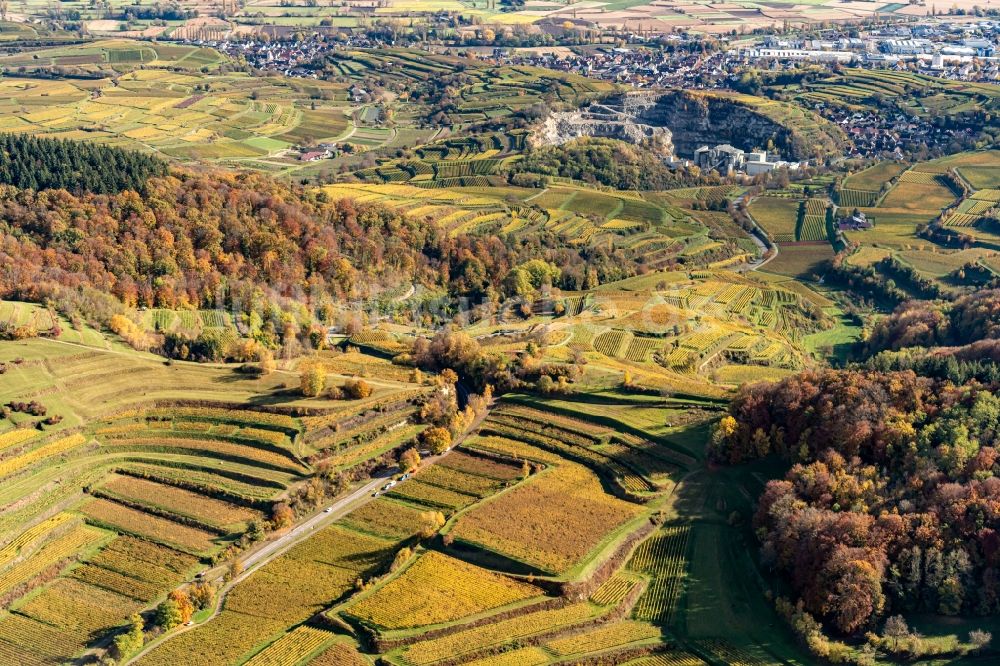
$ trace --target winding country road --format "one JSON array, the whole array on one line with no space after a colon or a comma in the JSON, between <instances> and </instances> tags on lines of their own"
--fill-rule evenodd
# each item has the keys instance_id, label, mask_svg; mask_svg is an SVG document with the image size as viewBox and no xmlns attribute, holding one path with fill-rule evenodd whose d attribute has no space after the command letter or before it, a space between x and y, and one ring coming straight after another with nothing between
<instances>
[{"instance_id":1,"label":"winding country road","mask_svg":"<svg viewBox=\"0 0 1000 666\"><path fill-rule=\"evenodd\" d=\"M143 647L141 651L126 661L122 662L123 666L131 664L172 638L197 628L214 619L222 611L226 597L233 587L250 576L263 566L313 534L316 530L327 526L374 499L373 493L385 484L387 480L399 472L399 468L390 468L331 504L275 539L264 542L240 558L245 567L244 571L219 590L211 615L199 623L177 628ZM479 426L489 413L490 409L486 409L455 442L449 450L440 455L427 457L422 460L418 472L438 462L453 450L468 436L477 431ZM228 569L228 565L219 565L206 571L196 580L209 581L219 581Z\"/></svg>"},{"instance_id":2,"label":"winding country road","mask_svg":"<svg viewBox=\"0 0 1000 666\"><path fill-rule=\"evenodd\" d=\"M371 500L372 493L384 484L397 470L393 469L384 472L367 483L329 505L325 508L277 538L267 542L240 558L246 569L219 590L212 613L200 623L181 627L146 645L139 653L122 663L131 664L172 638L197 628L214 619L222 610L226 596L233 587L253 574L259 568L282 554L298 543L312 535L317 528L321 528L341 518L352 510ZM197 580L212 581L220 580L227 570L229 565L219 565L204 572ZM427 461L430 465L436 458Z\"/></svg>"},{"instance_id":3,"label":"winding country road","mask_svg":"<svg viewBox=\"0 0 1000 666\"><path fill-rule=\"evenodd\" d=\"M747 232L751 239L762 250L761 258L748 264L748 270L753 271L759 270L765 265L777 257L779 253L779 248L777 243L771 241L771 248L767 246L757 233L766 237L766 233L760 225L753 217L748 208L754 197L744 194L736 199L734 203L743 203L743 207L747 217L754 225L758 233ZM771 257L763 258L769 249L773 249Z\"/></svg>"}]
</instances>

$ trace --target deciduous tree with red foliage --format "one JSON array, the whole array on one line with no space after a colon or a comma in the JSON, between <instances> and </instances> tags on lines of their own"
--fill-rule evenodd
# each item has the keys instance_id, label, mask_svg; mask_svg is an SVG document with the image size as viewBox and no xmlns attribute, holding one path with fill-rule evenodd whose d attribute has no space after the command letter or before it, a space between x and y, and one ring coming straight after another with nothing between
<instances>
[{"instance_id":1,"label":"deciduous tree with red foliage","mask_svg":"<svg viewBox=\"0 0 1000 666\"><path fill-rule=\"evenodd\" d=\"M371 298L386 290L415 283L446 288L454 295L476 298L499 297L503 279L514 267L536 259L558 268L561 286L578 288L591 268L604 279L616 279L635 274L635 264L608 250L571 247L553 234L450 236L445 229L383 206L331 199L321 190L308 190L258 174L173 171L169 176L148 179L142 195L128 189L116 194L71 194L64 190L30 191L0 185L0 297L38 301L48 296L66 307L100 309L83 315L109 319L108 304L98 296L80 298L80 290L112 295L124 306L229 308L263 316L283 299L319 305L326 299L341 300Z\"/></svg>"},{"instance_id":2,"label":"deciduous tree with red foliage","mask_svg":"<svg viewBox=\"0 0 1000 666\"><path fill-rule=\"evenodd\" d=\"M994 614L1000 612L1000 459L1000 400L990 388L972 383L960 386L906 372L885 373L853 370L808 371L776 383L743 387L713 437L711 452L716 460L735 464L774 452L794 463L783 480L769 481L759 501L754 523L761 541L763 562L787 574L806 610L843 635L855 634L871 628L888 613L915 610L949 614Z\"/></svg>"}]
</instances>

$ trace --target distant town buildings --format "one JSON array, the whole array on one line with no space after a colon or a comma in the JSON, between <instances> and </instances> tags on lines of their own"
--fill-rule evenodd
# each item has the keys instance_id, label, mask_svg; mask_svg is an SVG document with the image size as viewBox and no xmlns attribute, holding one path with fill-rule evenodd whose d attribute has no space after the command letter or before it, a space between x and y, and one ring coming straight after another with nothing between
<instances>
[{"instance_id":1,"label":"distant town buildings","mask_svg":"<svg viewBox=\"0 0 1000 666\"><path fill-rule=\"evenodd\" d=\"M834 69L841 67L916 72L953 80L973 82L1000 82L1000 21L949 16L924 18L904 25L892 25L866 30L845 26L766 36L717 35L710 49L702 36L680 32L649 38L635 37L639 43L616 47L600 45L525 49L491 46L426 45L422 48L444 53L461 54L499 65L533 65L642 88L742 89L740 78L749 69L792 71L813 63ZM851 156L902 155L921 146L928 148L966 141L972 134L967 128L943 126L911 115L853 110L817 98L808 103L812 109L843 128L852 141ZM336 40L313 37L297 40L243 38L199 43L218 49L253 68L301 78L322 77L325 52L385 46L374 33L358 32L339 36ZM750 173L760 173L780 167L793 168L789 163L744 157L742 166L720 153L703 159ZM374 93L355 81L347 92L354 104L369 104ZM304 159L317 159L313 153L326 147L303 146L297 149ZM374 114L367 122L378 124Z\"/></svg>"},{"instance_id":2,"label":"distant town buildings","mask_svg":"<svg viewBox=\"0 0 1000 666\"><path fill-rule=\"evenodd\" d=\"M769 59L799 61L830 62L850 63L860 59L860 54L849 51L830 51L784 48L755 48L743 50L741 56L752 59Z\"/></svg>"},{"instance_id":3,"label":"distant town buildings","mask_svg":"<svg viewBox=\"0 0 1000 666\"><path fill-rule=\"evenodd\" d=\"M995 55L1000 42L1000 22L986 20L961 23L934 18L911 26L892 26L862 33L855 38L829 30L831 37L823 39L797 39L786 36L771 36L750 47L731 50L729 54L747 60L766 60L779 63L796 63L804 61L890 68L908 65L948 78L976 81L994 81L1000 79L1000 60Z\"/></svg>"}]
</instances>

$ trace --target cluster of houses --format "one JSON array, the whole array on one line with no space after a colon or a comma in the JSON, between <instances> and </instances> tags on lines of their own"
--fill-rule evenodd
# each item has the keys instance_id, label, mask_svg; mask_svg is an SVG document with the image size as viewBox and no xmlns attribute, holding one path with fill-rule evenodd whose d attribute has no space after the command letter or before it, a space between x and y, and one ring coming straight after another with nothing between
<instances>
[{"instance_id":1,"label":"cluster of houses","mask_svg":"<svg viewBox=\"0 0 1000 666\"><path fill-rule=\"evenodd\" d=\"M213 48L237 60L242 60L255 69L277 72L286 76L302 78L315 78L319 75L314 63L325 53L338 48L380 48L386 44L377 38L360 33L348 35L337 33L336 39L319 34L311 34L300 39L261 39L254 37L247 37L214 41L199 41L195 43Z\"/></svg>"},{"instance_id":2,"label":"cluster of houses","mask_svg":"<svg viewBox=\"0 0 1000 666\"><path fill-rule=\"evenodd\" d=\"M923 146L929 149L950 144L956 141L960 143L971 141L973 137L970 129L959 127L946 127L919 118L898 113L875 112L871 110L857 111L834 105L827 105L821 102L815 104L815 110L831 121L839 125L852 141L851 157L871 157L892 154L899 159Z\"/></svg>"},{"instance_id":3,"label":"cluster of houses","mask_svg":"<svg viewBox=\"0 0 1000 666\"><path fill-rule=\"evenodd\" d=\"M861 32L841 27L808 32L802 36L774 35L750 40L720 35L715 46L696 35L671 34L658 37L667 48L587 48L582 53L563 48L522 50L502 48L468 48L465 53L501 64L529 64L641 87L718 87L727 74L742 66L765 60L771 68L794 68L805 62L836 63L875 68L915 69L939 76L966 81L1000 81L1000 56L995 54L1000 44L1000 21L987 20L960 22L941 17L906 25L894 25ZM350 34L338 33L335 39L317 33L298 40L276 40L244 39L205 43L254 67L297 77L317 77L313 64L326 50L385 46L379 36L358 32Z\"/></svg>"},{"instance_id":4,"label":"cluster of houses","mask_svg":"<svg viewBox=\"0 0 1000 666\"><path fill-rule=\"evenodd\" d=\"M514 51L503 49L495 49L490 60L499 64L540 66L559 71L565 71L642 88L651 87L705 87L706 81L724 78L727 74L731 58L723 51L691 52L685 50L665 51L620 47L589 51L584 55L563 50L543 51Z\"/></svg>"}]
</instances>

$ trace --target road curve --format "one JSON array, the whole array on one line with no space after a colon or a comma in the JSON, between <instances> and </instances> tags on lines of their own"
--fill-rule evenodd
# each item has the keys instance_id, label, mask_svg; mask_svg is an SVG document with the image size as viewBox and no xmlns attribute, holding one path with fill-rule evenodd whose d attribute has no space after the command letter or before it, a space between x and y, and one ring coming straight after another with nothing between
<instances>
[{"instance_id":1,"label":"road curve","mask_svg":"<svg viewBox=\"0 0 1000 666\"><path fill-rule=\"evenodd\" d=\"M355 490L333 502L317 513L275 539L266 542L241 558L246 570L219 590L211 615L197 624L177 628L165 634L159 639L148 644L138 653L123 663L123 666L131 664L171 639L210 622L222 611L226 596L233 587L250 576L263 566L313 534L316 530L336 521L351 511L371 501L373 493L386 483L387 479L399 472L399 468L391 468L383 472ZM219 565L205 572L199 580L216 581L225 574L229 565ZM440 455L428 457L421 462L421 470L434 464L448 454L450 450Z\"/></svg>"}]
</instances>

